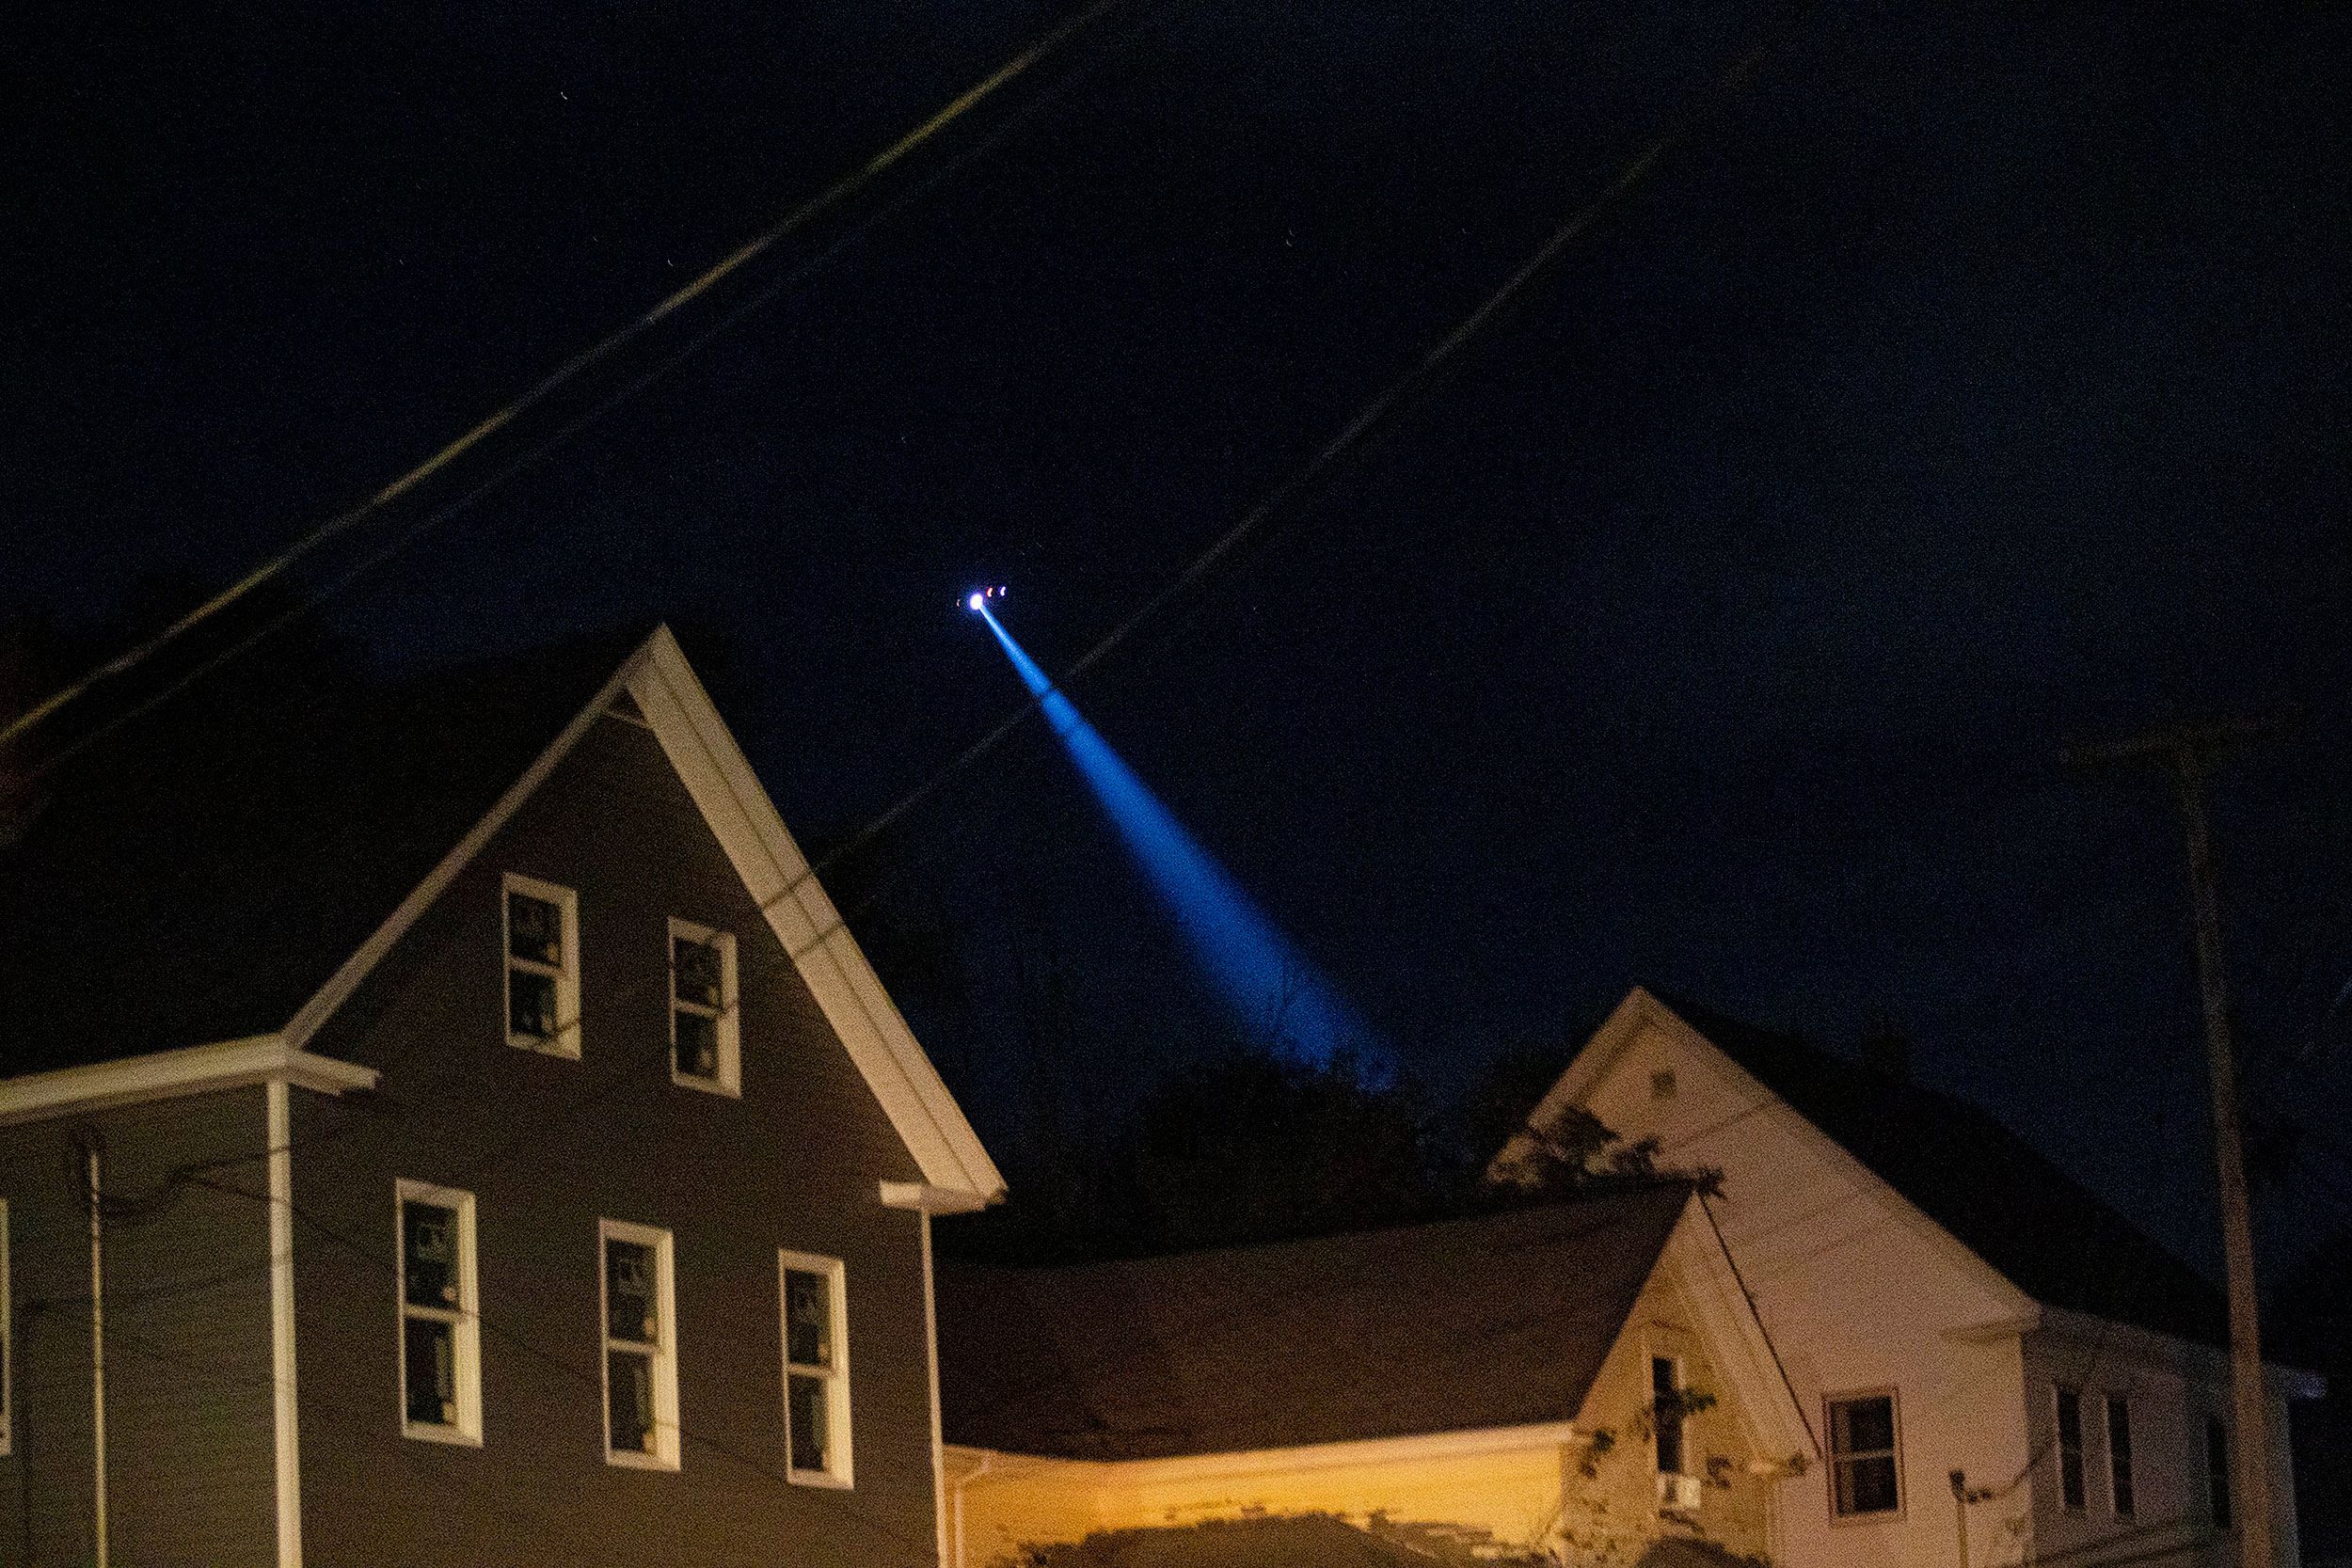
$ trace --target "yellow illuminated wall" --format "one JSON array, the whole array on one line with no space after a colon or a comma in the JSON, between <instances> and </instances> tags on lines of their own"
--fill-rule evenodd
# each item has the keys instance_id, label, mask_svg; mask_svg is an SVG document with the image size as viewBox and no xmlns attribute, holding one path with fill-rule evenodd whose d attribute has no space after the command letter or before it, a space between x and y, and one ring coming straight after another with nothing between
<instances>
[{"instance_id":1,"label":"yellow illuminated wall","mask_svg":"<svg viewBox=\"0 0 2352 1568\"><path fill-rule=\"evenodd\" d=\"M1772 1476L1756 1472L1778 1456L1758 1453L1737 1395L1718 1375L1671 1265L1662 1264L1645 1289L1574 1423L1164 1460L1096 1463L949 1449L950 1568L1003 1568L1035 1549L1113 1530L1181 1528L1212 1520L1324 1514L1412 1538L1416 1554L1473 1560L1542 1555L1631 1564L1661 1538L1706 1544L1739 1557L1764 1558L1770 1549ZM1703 1479L1696 1509L1661 1514L1648 1420L1652 1355L1680 1356L1687 1386L1717 1402L1688 1420L1686 1470Z\"/></svg>"}]
</instances>

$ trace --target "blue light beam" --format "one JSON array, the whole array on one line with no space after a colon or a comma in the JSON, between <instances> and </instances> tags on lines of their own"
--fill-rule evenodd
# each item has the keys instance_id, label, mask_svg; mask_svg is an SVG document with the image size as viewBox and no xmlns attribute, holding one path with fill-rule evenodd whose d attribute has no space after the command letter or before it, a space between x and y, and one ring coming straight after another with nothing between
<instances>
[{"instance_id":1,"label":"blue light beam","mask_svg":"<svg viewBox=\"0 0 2352 1568\"><path fill-rule=\"evenodd\" d=\"M1324 1062L1343 1051L1368 1056L1372 1039L1329 984L1124 762L999 623L983 596L976 594L966 605L983 618L1098 799L1185 940L1245 1030Z\"/></svg>"}]
</instances>

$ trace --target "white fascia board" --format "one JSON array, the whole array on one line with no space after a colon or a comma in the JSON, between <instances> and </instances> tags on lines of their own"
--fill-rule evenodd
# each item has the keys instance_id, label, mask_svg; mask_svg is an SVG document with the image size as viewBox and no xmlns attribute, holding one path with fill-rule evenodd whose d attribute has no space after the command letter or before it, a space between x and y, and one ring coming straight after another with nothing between
<instances>
[{"instance_id":1,"label":"white fascia board","mask_svg":"<svg viewBox=\"0 0 2352 1568\"><path fill-rule=\"evenodd\" d=\"M2164 1365L2192 1367L2217 1383L2226 1384L2231 1376L2231 1354L2223 1348L2068 1308L2044 1307L2040 1309L2038 1327L2098 1345L2110 1355L2145 1359ZM2328 1380L2317 1372L2268 1360L2264 1362L2265 1384L2271 1398L2282 1400L2316 1400L2326 1397Z\"/></svg>"},{"instance_id":2,"label":"white fascia board","mask_svg":"<svg viewBox=\"0 0 2352 1568\"><path fill-rule=\"evenodd\" d=\"M971 1212L987 1207L987 1200L965 1189L941 1187L923 1182L898 1182L885 1180L879 1183L879 1197L885 1207L933 1215Z\"/></svg>"},{"instance_id":3,"label":"white fascia board","mask_svg":"<svg viewBox=\"0 0 2352 1568\"><path fill-rule=\"evenodd\" d=\"M1561 1449L1577 1442L1578 1428L1571 1422L1549 1422L1267 1449L1119 1461L1085 1460L948 1445L945 1452L956 1464L974 1467L956 1480L972 1481L978 1470L1009 1475L1046 1470L1084 1472L1097 1483L1140 1485L1165 1481L1279 1474L1387 1464L1411 1464L1493 1454Z\"/></svg>"},{"instance_id":4,"label":"white fascia board","mask_svg":"<svg viewBox=\"0 0 2352 1568\"><path fill-rule=\"evenodd\" d=\"M1534 1127L1583 1104L1645 1026L1658 1028L1695 1050L1751 1101L1761 1101L1770 1120L1846 1173L1862 1195L1871 1199L1885 1216L1915 1233L1982 1288L1989 1320L2004 1322L2029 1316L2039 1305L2007 1277L1695 1028L1645 989L1637 985L1588 1041L1528 1117ZM1506 1169L1506 1158L1521 1147L1522 1133L1489 1164L1490 1175Z\"/></svg>"},{"instance_id":5,"label":"white fascia board","mask_svg":"<svg viewBox=\"0 0 2352 1568\"><path fill-rule=\"evenodd\" d=\"M374 1069L307 1053L280 1035L273 1034L139 1055L114 1061L56 1069L0 1082L0 1126L275 1082L332 1095L374 1088L379 1077Z\"/></svg>"},{"instance_id":6,"label":"white fascia board","mask_svg":"<svg viewBox=\"0 0 2352 1568\"><path fill-rule=\"evenodd\" d=\"M923 1175L925 1186L964 1195L974 1208L1000 1198L1006 1183L834 906L665 626L659 629L626 673L627 684L666 754Z\"/></svg>"},{"instance_id":7,"label":"white fascia board","mask_svg":"<svg viewBox=\"0 0 2352 1568\"><path fill-rule=\"evenodd\" d=\"M1761 1457L1784 1462L1797 1456L1815 1464L1822 1458L1818 1438L1791 1389L1784 1367L1701 1197L1692 1196L1669 1238L1662 1254L1701 1327L1712 1361L1733 1383Z\"/></svg>"}]
</instances>

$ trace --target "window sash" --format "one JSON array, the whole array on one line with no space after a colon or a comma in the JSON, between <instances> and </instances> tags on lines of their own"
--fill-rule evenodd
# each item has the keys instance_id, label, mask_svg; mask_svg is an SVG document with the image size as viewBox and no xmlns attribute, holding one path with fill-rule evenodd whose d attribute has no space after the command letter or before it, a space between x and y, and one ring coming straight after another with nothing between
<instances>
[{"instance_id":1,"label":"window sash","mask_svg":"<svg viewBox=\"0 0 2352 1568\"><path fill-rule=\"evenodd\" d=\"M779 1253L779 1269L787 1478L795 1483L847 1486L852 1482L850 1372L845 1266L841 1259L791 1252ZM794 1276L820 1281L824 1291L822 1333L815 1360L800 1353L794 1342L796 1327L807 1328L805 1322L795 1318Z\"/></svg>"},{"instance_id":2,"label":"window sash","mask_svg":"<svg viewBox=\"0 0 2352 1568\"><path fill-rule=\"evenodd\" d=\"M509 872L502 879L501 897L503 1010L501 1028L509 1043L518 1048L576 1058L580 1054L579 924L576 894L571 890ZM557 923L556 963L515 951L514 901L519 896L552 908ZM548 986L550 993L546 1033L516 1026L517 975Z\"/></svg>"},{"instance_id":3,"label":"window sash","mask_svg":"<svg viewBox=\"0 0 2352 1568\"><path fill-rule=\"evenodd\" d=\"M2061 1505L2070 1511L2082 1511L2088 1504L2080 1392L2059 1385L2054 1391Z\"/></svg>"},{"instance_id":4,"label":"window sash","mask_svg":"<svg viewBox=\"0 0 2352 1568\"><path fill-rule=\"evenodd\" d=\"M478 1447L482 1436L478 1288L476 1274L473 1195L401 1178L395 1184L394 1226L399 1413L403 1436ZM447 1296L442 1304L411 1300L411 1275L415 1262L411 1210L437 1210L448 1215ZM427 1374L415 1353L426 1344L434 1347L435 1399L422 1398L421 1379ZM446 1346L448 1386L440 1386L438 1363ZM425 1325L427 1332L420 1335L414 1325Z\"/></svg>"},{"instance_id":5,"label":"window sash","mask_svg":"<svg viewBox=\"0 0 2352 1568\"><path fill-rule=\"evenodd\" d=\"M676 1469L681 1465L676 1386L676 1330L672 1233L667 1230L608 1219L599 1221L597 1257L599 1341L602 1351L603 1412L607 1463L629 1467ZM647 1271L644 1303L653 1323L649 1338L614 1334L614 1244L643 1249Z\"/></svg>"},{"instance_id":6,"label":"window sash","mask_svg":"<svg viewBox=\"0 0 2352 1568\"><path fill-rule=\"evenodd\" d=\"M1892 1392L1840 1396L1825 1401L1831 1452L1831 1506L1834 1518L1867 1518L1899 1514L1902 1507L1899 1453L1899 1410ZM1862 1448L1854 1443L1855 1418L1869 1407L1884 1405L1887 1443Z\"/></svg>"},{"instance_id":7,"label":"window sash","mask_svg":"<svg viewBox=\"0 0 2352 1568\"><path fill-rule=\"evenodd\" d=\"M740 1047L736 939L732 933L673 918L669 922L669 1019L672 1078L678 1085L732 1096L739 1094ZM681 972L679 954L681 946L707 949L716 960L718 1001L711 1005L680 990ZM689 1030L681 1025L681 1018L707 1023L712 1058L710 1071L699 1071L684 1056Z\"/></svg>"},{"instance_id":8,"label":"window sash","mask_svg":"<svg viewBox=\"0 0 2352 1568\"><path fill-rule=\"evenodd\" d=\"M1682 1375L1679 1358L1653 1355L1651 1362L1653 1432L1656 1467L1660 1474L1681 1476L1689 1473L1687 1465L1685 1418L1679 1403L1682 1388Z\"/></svg>"},{"instance_id":9,"label":"window sash","mask_svg":"<svg viewBox=\"0 0 2352 1568\"><path fill-rule=\"evenodd\" d=\"M2136 1512L2136 1488L2132 1464L2132 1448L2129 1403L2124 1398L2110 1397L2106 1401L2111 1512L2119 1517L2132 1517Z\"/></svg>"}]
</instances>

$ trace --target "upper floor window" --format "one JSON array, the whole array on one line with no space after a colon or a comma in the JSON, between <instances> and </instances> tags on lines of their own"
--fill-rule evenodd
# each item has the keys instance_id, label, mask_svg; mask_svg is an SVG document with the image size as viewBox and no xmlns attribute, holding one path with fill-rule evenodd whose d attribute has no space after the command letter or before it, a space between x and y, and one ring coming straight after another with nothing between
<instances>
[{"instance_id":1,"label":"upper floor window","mask_svg":"<svg viewBox=\"0 0 2352 1568\"><path fill-rule=\"evenodd\" d=\"M735 936L674 919L669 922L670 961L670 1019L674 1080L679 1084L728 1094L739 1094L739 1037Z\"/></svg>"},{"instance_id":2,"label":"upper floor window","mask_svg":"<svg viewBox=\"0 0 2352 1568\"><path fill-rule=\"evenodd\" d=\"M847 1486L851 1481L849 1373L846 1322L846 1277L841 1260L785 1251L780 1255L785 1372L787 1478L793 1481Z\"/></svg>"},{"instance_id":3,"label":"upper floor window","mask_svg":"<svg viewBox=\"0 0 2352 1568\"><path fill-rule=\"evenodd\" d=\"M2137 1511L2133 1470L2130 1408L2126 1399L2110 1395L2106 1401L2106 1429L2111 1510L2119 1517L2130 1518Z\"/></svg>"},{"instance_id":4,"label":"upper floor window","mask_svg":"<svg viewBox=\"0 0 2352 1568\"><path fill-rule=\"evenodd\" d=\"M503 910L506 1028L510 1044L574 1058L580 1055L577 897L573 891L511 873L503 879Z\"/></svg>"},{"instance_id":5,"label":"upper floor window","mask_svg":"<svg viewBox=\"0 0 2352 1568\"><path fill-rule=\"evenodd\" d=\"M472 1194L405 1180L396 1182L396 1224L400 1282L399 1356L403 1435L437 1441L480 1444L482 1434L479 1332Z\"/></svg>"},{"instance_id":6,"label":"upper floor window","mask_svg":"<svg viewBox=\"0 0 2352 1568\"><path fill-rule=\"evenodd\" d=\"M1692 1471L1686 1440L1687 1397L1680 1357L1655 1354L1650 1361L1652 1392L1651 1416L1660 1507L1683 1512L1698 1507L1703 1494L1698 1479Z\"/></svg>"},{"instance_id":7,"label":"upper floor window","mask_svg":"<svg viewBox=\"0 0 2352 1568\"><path fill-rule=\"evenodd\" d=\"M1827 1402L1833 1513L1836 1517L1861 1517L1895 1513L1900 1511L1899 1448L1896 1400L1891 1392L1836 1398Z\"/></svg>"},{"instance_id":8,"label":"upper floor window","mask_svg":"<svg viewBox=\"0 0 2352 1568\"><path fill-rule=\"evenodd\" d=\"M2066 1510L2083 1510L2086 1506L2086 1481L2080 1390L2059 1385L2054 1389L2060 1499Z\"/></svg>"},{"instance_id":9,"label":"upper floor window","mask_svg":"<svg viewBox=\"0 0 2352 1568\"><path fill-rule=\"evenodd\" d=\"M600 1283L608 1462L617 1465L675 1470L679 1465L676 1354L672 1239L669 1231L617 1221L599 1221Z\"/></svg>"},{"instance_id":10,"label":"upper floor window","mask_svg":"<svg viewBox=\"0 0 2352 1568\"><path fill-rule=\"evenodd\" d=\"M2217 1528L2227 1529L2233 1527L2230 1438L2227 1427L2219 1417L2208 1417L2205 1423L2207 1497L2210 1518Z\"/></svg>"}]
</instances>

